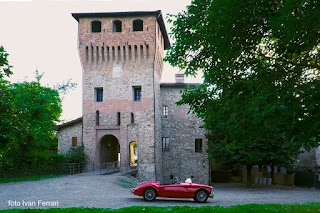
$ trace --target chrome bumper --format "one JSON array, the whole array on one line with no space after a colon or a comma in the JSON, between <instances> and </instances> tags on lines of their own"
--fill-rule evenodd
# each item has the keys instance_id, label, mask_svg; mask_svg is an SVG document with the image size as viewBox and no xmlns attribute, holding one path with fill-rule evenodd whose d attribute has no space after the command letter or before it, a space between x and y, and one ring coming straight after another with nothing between
<instances>
[{"instance_id":1,"label":"chrome bumper","mask_svg":"<svg viewBox=\"0 0 320 213\"><path fill-rule=\"evenodd\" d=\"M214 191L212 189L211 195L210 193L209 198L214 198Z\"/></svg>"}]
</instances>

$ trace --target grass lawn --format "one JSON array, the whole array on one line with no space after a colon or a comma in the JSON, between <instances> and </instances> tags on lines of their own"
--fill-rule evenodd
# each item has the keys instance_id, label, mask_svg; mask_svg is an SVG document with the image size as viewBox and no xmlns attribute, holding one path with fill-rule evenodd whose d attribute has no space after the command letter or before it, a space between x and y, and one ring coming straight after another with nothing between
<instances>
[{"instance_id":1,"label":"grass lawn","mask_svg":"<svg viewBox=\"0 0 320 213\"><path fill-rule=\"evenodd\" d=\"M164 207L142 206L136 206L124 208L114 209L87 208L67 208L35 209L16 209L4 210L0 211L2 213L15 213L19 212L28 213L43 212L47 213L64 212L69 213L73 212L82 213L86 212L101 213L124 213L128 212L133 213L139 213L143 212L150 213L148 212L155 213L169 212L176 213L206 213L210 212L219 213L249 213L253 212L266 213L274 212L289 213L293 212L302 213L313 213L320 212L320 202L318 203L296 204L295 205L273 204L250 204L234 206L230 207L210 206L188 207L182 206Z\"/></svg>"},{"instance_id":2,"label":"grass lawn","mask_svg":"<svg viewBox=\"0 0 320 213\"><path fill-rule=\"evenodd\" d=\"M53 178L55 178L63 176L64 175L43 175L41 176L33 176L25 177L9 178L0 178L0 184L3 183L15 182L30 181L36 181L44 179Z\"/></svg>"}]
</instances>

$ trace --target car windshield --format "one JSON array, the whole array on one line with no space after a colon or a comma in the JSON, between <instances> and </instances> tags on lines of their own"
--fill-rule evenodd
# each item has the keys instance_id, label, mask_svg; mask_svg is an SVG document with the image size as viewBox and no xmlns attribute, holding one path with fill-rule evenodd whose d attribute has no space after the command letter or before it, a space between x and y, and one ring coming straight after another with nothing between
<instances>
[{"instance_id":1,"label":"car windshield","mask_svg":"<svg viewBox=\"0 0 320 213\"><path fill-rule=\"evenodd\" d=\"M191 184L192 183L192 179L191 178L187 178L185 181L185 183L190 183Z\"/></svg>"}]
</instances>

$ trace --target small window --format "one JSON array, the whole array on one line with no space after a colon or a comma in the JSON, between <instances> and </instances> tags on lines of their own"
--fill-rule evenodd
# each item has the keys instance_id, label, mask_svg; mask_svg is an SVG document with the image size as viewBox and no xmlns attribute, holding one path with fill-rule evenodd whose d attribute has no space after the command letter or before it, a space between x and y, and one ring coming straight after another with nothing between
<instances>
[{"instance_id":1,"label":"small window","mask_svg":"<svg viewBox=\"0 0 320 213\"><path fill-rule=\"evenodd\" d=\"M195 152L198 153L202 153L202 139L195 139Z\"/></svg>"},{"instance_id":2,"label":"small window","mask_svg":"<svg viewBox=\"0 0 320 213\"><path fill-rule=\"evenodd\" d=\"M134 113L131 113L131 122L133 125L134 121Z\"/></svg>"},{"instance_id":3,"label":"small window","mask_svg":"<svg viewBox=\"0 0 320 213\"><path fill-rule=\"evenodd\" d=\"M72 147L76 147L77 145L77 137L72 137Z\"/></svg>"},{"instance_id":4,"label":"small window","mask_svg":"<svg viewBox=\"0 0 320 213\"><path fill-rule=\"evenodd\" d=\"M117 125L120 125L121 123L121 113L119 111L117 114Z\"/></svg>"},{"instance_id":5,"label":"small window","mask_svg":"<svg viewBox=\"0 0 320 213\"><path fill-rule=\"evenodd\" d=\"M141 87L133 87L133 95L134 101L141 101L141 95L142 97L141 91Z\"/></svg>"},{"instance_id":6,"label":"small window","mask_svg":"<svg viewBox=\"0 0 320 213\"><path fill-rule=\"evenodd\" d=\"M139 19L135 20L133 22L133 31L143 31L143 21Z\"/></svg>"},{"instance_id":7,"label":"small window","mask_svg":"<svg viewBox=\"0 0 320 213\"><path fill-rule=\"evenodd\" d=\"M99 61L99 48L100 47L96 46L96 63L100 62Z\"/></svg>"},{"instance_id":8,"label":"small window","mask_svg":"<svg viewBox=\"0 0 320 213\"><path fill-rule=\"evenodd\" d=\"M85 49L86 58L86 62L88 62L89 58L89 50L87 45Z\"/></svg>"},{"instance_id":9,"label":"small window","mask_svg":"<svg viewBox=\"0 0 320 213\"><path fill-rule=\"evenodd\" d=\"M162 140L162 151L164 152L165 151L169 151L170 144L170 140L169 137L163 137Z\"/></svg>"},{"instance_id":10,"label":"small window","mask_svg":"<svg viewBox=\"0 0 320 213\"><path fill-rule=\"evenodd\" d=\"M113 32L122 32L122 22L118 20L114 20L116 21L113 21Z\"/></svg>"},{"instance_id":11,"label":"small window","mask_svg":"<svg viewBox=\"0 0 320 213\"><path fill-rule=\"evenodd\" d=\"M95 88L95 90L96 102L102 102L103 100L103 88Z\"/></svg>"},{"instance_id":12,"label":"small window","mask_svg":"<svg viewBox=\"0 0 320 213\"><path fill-rule=\"evenodd\" d=\"M99 120L100 114L98 109L96 112L96 125L101 125L99 124Z\"/></svg>"},{"instance_id":13,"label":"small window","mask_svg":"<svg viewBox=\"0 0 320 213\"><path fill-rule=\"evenodd\" d=\"M149 59L149 54L150 56L149 49L149 45L146 45L146 58Z\"/></svg>"},{"instance_id":14,"label":"small window","mask_svg":"<svg viewBox=\"0 0 320 213\"><path fill-rule=\"evenodd\" d=\"M101 32L101 22L99 21L92 21L91 24L91 31L94 32Z\"/></svg>"},{"instance_id":15,"label":"small window","mask_svg":"<svg viewBox=\"0 0 320 213\"><path fill-rule=\"evenodd\" d=\"M141 60L143 60L144 56L143 46L141 44L140 47L140 54Z\"/></svg>"},{"instance_id":16,"label":"small window","mask_svg":"<svg viewBox=\"0 0 320 213\"><path fill-rule=\"evenodd\" d=\"M168 106L163 106L163 115L166 119L168 115Z\"/></svg>"}]
</instances>

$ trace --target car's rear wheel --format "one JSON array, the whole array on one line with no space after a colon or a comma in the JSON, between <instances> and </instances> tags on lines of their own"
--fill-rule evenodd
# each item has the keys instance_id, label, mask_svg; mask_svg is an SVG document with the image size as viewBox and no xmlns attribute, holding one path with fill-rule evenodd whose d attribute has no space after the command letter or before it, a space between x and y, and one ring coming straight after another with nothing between
<instances>
[{"instance_id":1,"label":"car's rear wheel","mask_svg":"<svg viewBox=\"0 0 320 213\"><path fill-rule=\"evenodd\" d=\"M201 189L197 191L194 197L194 200L199 203L203 203L207 201L208 197L208 194L205 190Z\"/></svg>"},{"instance_id":2,"label":"car's rear wheel","mask_svg":"<svg viewBox=\"0 0 320 213\"><path fill-rule=\"evenodd\" d=\"M144 200L148 201L152 201L155 200L156 196L156 190L152 188L148 188L144 190L143 196Z\"/></svg>"}]
</instances>

